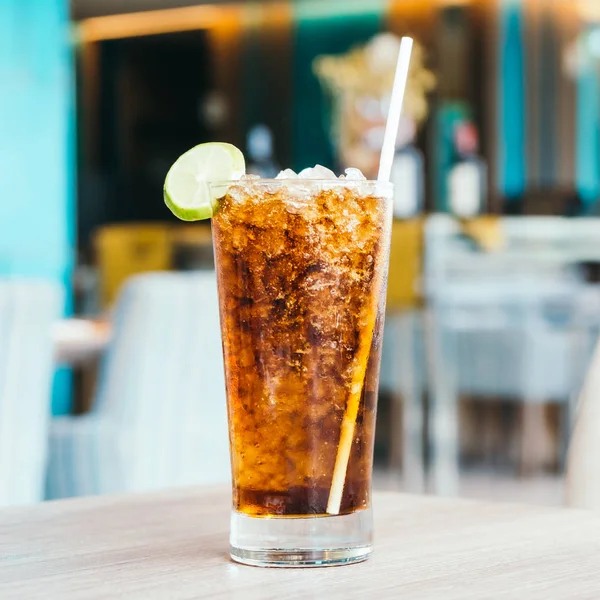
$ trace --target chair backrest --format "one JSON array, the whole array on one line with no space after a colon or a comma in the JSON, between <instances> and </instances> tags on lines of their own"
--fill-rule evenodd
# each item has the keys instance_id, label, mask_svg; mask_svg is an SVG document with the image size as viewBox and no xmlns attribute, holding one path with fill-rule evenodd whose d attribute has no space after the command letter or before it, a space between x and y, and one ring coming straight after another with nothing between
<instances>
[{"instance_id":1,"label":"chair backrest","mask_svg":"<svg viewBox=\"0 0 600 600\"><path fill-rule=\"evenodd\" d=\"M453 334L458 384L462 391L478 394L564 400L578 385L579 368L571 360L574 337L568 327L577 312L577 304L587 287L581 276L579 263L600 259L600 220L535 217L502 218L498 222L500 247L493 251L485 251L463 234L464 226L447 216L435 215L426 225L425 286L428 300L440 328Z\"/></svg>"},{"instance_id":2,"label":"chair backrest","mask_svg":"<svg viewBox=\"0 0 600 600\"><path fill-rule=\"evenodd\" d=\"M387 310L414 308L421 300L420 282L423 266L423 219L408 219L410 220L394 221L392 227L389 267L387 302Z\"/></svg>"},{"instance_id":3,"label":"chair backrest","mask_svg":"<svg viewBox=\"0 0 600 600\"><path fill-rule=\"evenodd\" d=\"M591 362L579 400L577 414L569 448L566 475L566 504L572 507L589 509L600 511L600 338L594 356Z\"/></svg>"},{"instance_id":4,"label":"chair backrest","mask_svg":"<svg viewBox=\"0 0 600 600\"><path fill-rule=\"evenodd\" d=\"M447 215L435 215L427 220L425 231L425 285L428 296L434 294L439 285L450 283L473 282L475 278L485 281L494 280L502 281L519 279L524 280L559 281L574 276L574 269L579 263L600 260L600 219L573 219L558 217L505 217L498 219L499 248L493 251L482 251L474 241L463 233L469 229Z\"/></svg>"},{"instance_id":5,"label":"chair backrest","mask_svg":"<svg viewBox=\"0 0 600 600\"><path fill-rule=\"evenodd\" d=\"M63 306L63 292L59 285L48 282L26 281L0 281L0 506L40 502L43 498L47 442L47 430L51 407L51 393L53 374L53 348L52 329L54 324L60 317Z\"/></svg>"},{"instance_id":6,"label":"chair backrest","mask_svg":"<svg viewBox=\"0 0 600 600\"><path fill-rule=\"evenodd\" d=\"M127 283L118 301L115 315L113 340L102 369L95 408L101 418L110 420L119 432L119 440L128 456L125 477L132 489L142 490L187 484L226 481L230 478L225 392L216 280L216 274L212 272L184 273L157 273L138 276Z\"/></svg>"}]
</instances>

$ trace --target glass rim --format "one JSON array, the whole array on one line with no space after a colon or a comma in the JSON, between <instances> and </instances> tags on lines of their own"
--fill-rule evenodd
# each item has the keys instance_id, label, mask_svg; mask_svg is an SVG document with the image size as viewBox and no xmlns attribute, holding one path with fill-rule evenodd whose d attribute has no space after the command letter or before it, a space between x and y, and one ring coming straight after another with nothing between
<instances>
[{"instance_id":1,"label":"glass rim","mask_svg":"<svg viewBox=\"0 0 600 600\"><path fill-rule=\"evenodd\" d=\"M273 192L288 189L295 190L302 188L306 189L307 193L312 194L325 190L329 190L339 193L343 190L349 190L363 197L369 196L381 198L391 198L394 193L394 184L390 182L383 182L375 180L316 179L265 179L251 180L226 180L209 182L209 188L214 196L220 198L225 196L231 188L237 187L241 189L245 188L249 193L253 190L263 192L270 188Z\"/></svg>"},{"instance_id":2,"label":"glass rim","mask_svg":"<svg viewBox=\"0 0 600 600\"><path fill-rule=\"evenodd\" d=\"M276 184L318 184L359 185L370 185L393 186L393 183L389 181L381 181L369 179L358 180L352 179L340 179L336 178L324 179L284 178L279 179L273 178L259 178L261 179L235 180L226 180L210 181L208 185L213 186L233 185L238 184L246 185L267 184L271 185Z\"/></svg>"}]
</instances>

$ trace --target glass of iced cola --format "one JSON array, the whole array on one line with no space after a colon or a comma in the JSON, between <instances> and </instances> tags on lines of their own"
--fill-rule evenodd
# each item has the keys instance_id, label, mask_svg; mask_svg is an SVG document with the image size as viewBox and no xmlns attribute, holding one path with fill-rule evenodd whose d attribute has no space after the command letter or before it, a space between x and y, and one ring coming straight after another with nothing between
<instances>
[{"instance_id":1,"label":"glass of iced cola","mask_svg":"<svg viewBox=\"0 0 600 600\"><path fill-rule=\"evenodd\" d=\"M392 186L386 183L344 179L289 179L265 180L251 178L213 184L213 194L220 199L212 223L218 283L228 406L233 486L230 548L232 559L247 564L267 566L315 566L356 562L368 558L372 550L371 479L378 382L390 240Z\"/></svg>"}]
</instances>

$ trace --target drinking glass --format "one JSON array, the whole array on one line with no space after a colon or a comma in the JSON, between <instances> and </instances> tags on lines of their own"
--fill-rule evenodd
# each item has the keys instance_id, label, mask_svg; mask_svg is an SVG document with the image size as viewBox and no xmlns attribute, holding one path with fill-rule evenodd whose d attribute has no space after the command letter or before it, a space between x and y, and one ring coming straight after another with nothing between
<instances>
[{"instance_id":1,"label":"drinking glass","mask_svg":"<svg viewBox=\"0 0 600 600\"><path fill-rule=\"evenodd\" d=\"M377 394L385 305L392 208L392 184L350 180L247 180L214 184L213 197L220 197L212 223L219 296L228 408L233 489L230 542L231 557L241 563L262 566L314 566L356 562L368 558L372 550L371 482Z\"/></svg>"}]
</instances>

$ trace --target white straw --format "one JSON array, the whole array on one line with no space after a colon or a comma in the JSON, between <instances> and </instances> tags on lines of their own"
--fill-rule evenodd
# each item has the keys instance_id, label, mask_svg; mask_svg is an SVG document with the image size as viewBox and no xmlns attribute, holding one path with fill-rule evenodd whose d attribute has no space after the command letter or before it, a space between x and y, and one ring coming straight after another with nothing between
<instances>
[{"instance_id":1,"label":"white straw","mask_svg":"<svg viewBox=\"0 0 600 600\"><path fill-rule=\"evenodd\" d=\"M348 401L340 430L340 437L326 512L333 515L339 514L358 412L367 369L382 284L382 267L376 265L375 272L379 274L375 282L371 299L372 305L368 310L369 319L360 336ZM413 39L404 37L401 43L383 144L378 181L389 181L401 111L407 80Z\"/></svg>"},{"instance_id":2,"label":"white straw","mask_svg":"<svg viewBox=\"0 0 600 600\"><path fill-rule=\"evenodd\" d=\"M377 180L388 182L390 179L392 166L395 150L395 145L408 76L411 55L413 43L413 39L409 37L403 37L401 41L392 92L389 111L387 119L381 154L379 170Z\"/></svg>"}]
</instances>

